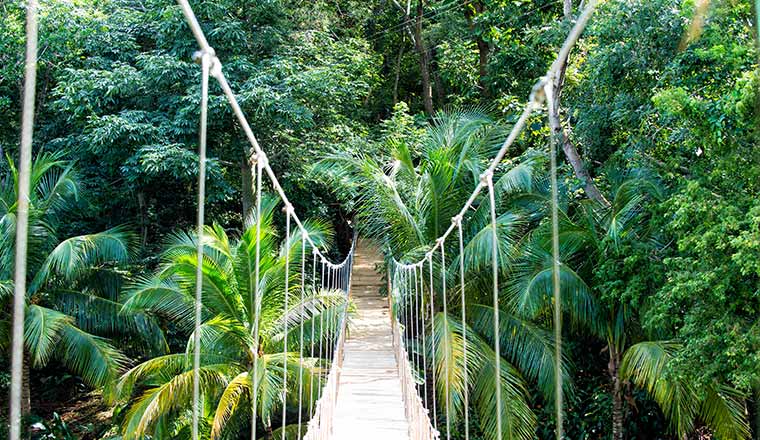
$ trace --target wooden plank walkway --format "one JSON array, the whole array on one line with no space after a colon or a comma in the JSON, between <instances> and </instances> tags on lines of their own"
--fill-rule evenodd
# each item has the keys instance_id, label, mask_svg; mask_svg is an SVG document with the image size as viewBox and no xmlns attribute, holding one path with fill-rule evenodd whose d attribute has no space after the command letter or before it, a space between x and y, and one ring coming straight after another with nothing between
<instances>
[{"instance_id":1,"label":"wooden plank walkway","mask_svg":"<svg viewBox=\"0 0 760 440\"><path fill-rule=\"evenodd\" d=\"M352 279L352 297L357 309L357 314L351 322L349 339L345 341L343 366L341 371L336 409L334 415L332 440L409 440L408 425L405 415L400 381L392 343L392 337L387 299L379 296L379 288L383 283L381 277L374 269L376 263L383 262L379 252L370 242L360 239L357 244Z\"/></svg>"}]
</instances>

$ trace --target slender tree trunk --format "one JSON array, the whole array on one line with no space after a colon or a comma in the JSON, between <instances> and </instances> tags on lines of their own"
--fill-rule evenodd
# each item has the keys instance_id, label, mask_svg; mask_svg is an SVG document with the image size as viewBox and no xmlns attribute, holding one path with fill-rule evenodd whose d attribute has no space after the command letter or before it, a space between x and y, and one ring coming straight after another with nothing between
<instances>
[{"instance_id":1,"label":"slender tree trunk","mask_svg":"<svg viewBox=\"0 0 760 440\"><path fill-rule=\"evenodd\" d=\"M619 371L621 356L613 344L608 344L609 358L608 367L608 371L612 384L612 399L613 403L612 410L612 440L623 440L624 436L624 395L623 384L619 375Z\"/></svg>"},{"instance_id":2,"label":"slender tree trunk","mask_svg":"<svg viewBox=\"0 0 760 440\"><path fill-rule=\"evenodd\" d=\"M599 190L596 186L588 171L585 167L576 147L572 142L566 129L563 125L560 118L561 96L569 57L569 53L561 62L556 78L554 80L554 110L554 114L549 119L550 126L552 133L560 139L563 152L573 168L575 175L581 182L588 197L605 206L610 206L609 202ZM568 19L572 18L572 5L571 0L564 0L564 7L566 11L565 17Z\"/></svg>"},{"instance_id":3,"label":"slender tree trunk","mask_svg":"<svg viewBox=\"0 0 760 440\"><path fill-rule=\"evenodd\" d=\"M252 210L254 203L254 191L253 168L248 159L244 158L240 161L241 179L241 191L242 205L243 221L244 225Z\"/></svg>"},{"instance_id":4,"label":"slender tree trunk","mask_svg":"<svg viewBox=\"0 0 760 440\"><path fill-rule=\"evenodd\" d=\"M439 108L444 105L445 95L443 88L443 83L438 72L437 65L436 61L437 53L434 47L430 49L431 58L430 61L431 70L433 78L433 83L436 94L436 103Z\"/></svg>"},{"instance_id":5,"label":"slender tree trunk","mask_svg":"<svg viewBox=\"0 0 760 440\"><path fill-rule=\"evenodd\" d=\"M423 0L418 0L415 20L414 35L415 48L419 55L419 59L422 85L422 95L425 112L430 116L434 112L432 96L432 88L430 74L429 52L423 40L422 31L423 7Z\"/></svg>"},{"instance_id":6,"label":"slender tree trunk","mask_svg":"<svg viewBox=\"0 0 760 440\"><path fill-rule=\"evenodd\" d=\"M490 50L489 44L485 42L480 34L476 34L474 19L475 16L483 13L485 9L484 5L482 1L476 1L471 4L473 8L465 7L465 17L467 20L470 32L474 35L475 41L477 45L479 58L478 65L478 70L479 74L478 79L478 86L480 89L483 96L488 98L490 95L490 91L485 84L485 78L487 74L487 70L488 58Z\"/></svg>"},{"instance_id":7,"label":"slender tree trunk","mask_svg":"<svg viewBox=\"0 0 760 440\"><path fill-rule=\"evenodd\" d=\"M561 140L562 149L568 161L571 165L577 178L581 181L587 196L592 199L605 206L610 206L609 202L599 190L596 186L592 178L583 163L583 161L562 124L558 115L559 109L559 100L555 100L555 112L549 118L550 127L553 134Z\"/></svg>"},{"instance_id":8,"label":"slender tree trunk","mask_svg":"<svg viewBox=\"0 0 760 440\"><path fill-rule=\"evenodd\" d=\"M20 409L21 413L22 423L25 423L27 418L31 413L31 388L30 369L31 361L27 352L24 350L24 355L22 372L21 393L21 405ZM22 438L29 439L31 434L27 425L26 429L21 432Z\"/></svg>"},{"instance_id":9,"label":"slender tree trunk","mask_svg":"<svg viewBox=\"0 0 760 440\"><path fill-rule=\"evenodd\" d=\"M563 13L565 20L569 20L568 21L572 19L572 0L564 0L563 3Z\"/></svg>"},{"instance_id":10,"label":"slender tree trunk","mask_svg":"<svg viewBox=\"0 0 760 440\"><path fill-rule=\"evenodd\" d=\"M400 70L406 42L405 34L402 33L402 37L396 62L395 67L395 74L393 90L393 105L395 106L398 102L398 88L400 76Z\"/></svg>"},{"instance_id":11,"label":"slender tree trunk","mask_svg":"<svg viewBox=\"0 0 760 440\"><path fill-rule=\"evenodd\" d=\"M140 236L142 247L146 246L148 232L147 209L145 195L144 191L138 191L137 196L138 206L140 218Z\"/></svg>"},{"instance_id":12,"label":"slender tree trunk","mask_svg":"<svg viewBox=\"0 0 760 440\"><path fill-rule=\"evenodd\" d=\"M28 416L31 412L31 397L30 363L31 361L26 353L25 358L23 362L22 379L21 409L22 417Z\"/></svg>"}]
</instances>

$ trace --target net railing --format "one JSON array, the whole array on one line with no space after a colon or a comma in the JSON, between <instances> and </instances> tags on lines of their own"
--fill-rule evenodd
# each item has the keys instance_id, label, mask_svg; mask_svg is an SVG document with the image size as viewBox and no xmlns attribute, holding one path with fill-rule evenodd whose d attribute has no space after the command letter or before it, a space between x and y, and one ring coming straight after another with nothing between
<instances>
[{"instance_id":1,"label":"net railing","mask_svg":"<svg viewBox=\"0 0 760 440\"><path fill-rule=\"evenodd\" d=\"M389 267L388 276L390 288L388 293L392 333L392 340L400 381L406 419L408 423L410 440L437 440L440 434L433 424L435 419L430 417L430 411L424 402L428 400L427 383L427 357L421 330L432 317L426 313L425 301L422 300L422 283L418 283L418 267L404 265L392 261ZM412 350L407 349L411 345L415 345Z\"/></svg>"},{"instance_id":2,"label":"net railing","mask_svg":"<svg viewBox=\"0 0 760 440\"><path fill-rule=\"evenodd\" d=\"M326 376L326 380L321 390L319 399L315 403L313 412L305 435L303 440L325 440L331 437L333 425L333 417L338 397L340 374L344 357L343 352L348 322L348 306L351 293L351 284L356 242L357 237L355 233L351 250L345 261L335 267L338 271L340 279L336 288L345 296L337 325L338 331L333 347L329 370Z\"/></svg>"}]
</instances>

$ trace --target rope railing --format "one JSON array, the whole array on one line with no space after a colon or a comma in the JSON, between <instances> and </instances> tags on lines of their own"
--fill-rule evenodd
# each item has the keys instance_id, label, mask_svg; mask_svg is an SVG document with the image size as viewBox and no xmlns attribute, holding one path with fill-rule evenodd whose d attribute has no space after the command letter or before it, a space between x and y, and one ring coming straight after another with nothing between
<instances>
[{"instance_id":1,"label":"rope railing","mask_svg":"<svg viewBox=\"0 0 760 440\"><path fill-rule=\"evenodd\" d=\"M326 376L326 380L321 390L320 395L315 404L315 408L303 440L325 440L330 438L332 431L334 414L338 396L340 375L343 359L343 349L347 331L348 303L351 293L352 272L357 238L355 233L350 252L344 261L337 265L329 264L328 273L333 272L333 277L328 276L328 282L332 283L334 288L342 292L345 296L340 315L334 324L337 331L337 336L332 347L330 368Z\"/></svg>"},{"instance_id":2,"label":"rope railing","mask_svg":"<svg viewBox=\"0 0 760 440\"><path fill-rule=\"evenodd\" d=\"M427 368L425 351L423 347L424 365L419 364L418 356L412 355L410 360L410 353L407 349L407 338L417 344L424 344L424 338L420 341L418 337L408 338L407 333L416 336L422 335L420 329L426 327L424 295L421 295L422 289L421 277L423 270L421 265L405 265L392 260L387 275L390 281L391 289L388 293L391 319L392 340L401 386L402 395L410 440L437 440L441 436L433 424L431 417L422 396L427 400Z\"/></svg>"}]
</instances>

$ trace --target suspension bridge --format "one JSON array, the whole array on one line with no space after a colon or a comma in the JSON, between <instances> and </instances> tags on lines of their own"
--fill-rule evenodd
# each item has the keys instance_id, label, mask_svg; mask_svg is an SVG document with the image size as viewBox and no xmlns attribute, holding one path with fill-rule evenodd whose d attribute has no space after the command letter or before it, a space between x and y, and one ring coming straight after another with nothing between
<instances>
[{"instance_id":1,"label":"suspension bridge","mask_svg":"<svg viewBox=\"0 0 760 440\"><path fill-rule=\"evenodd\" d=\"M554 112L553 89L560 62L565 59L587 24L597 1L589 1L576 20L549 71L538 81L508 137L480 177L480 183L443 234L415 261L396 262L390 252L385 255L370 241L355 238L350 252L341 263L331 262L325 249L320 249L295 211L242 111L215 50L210 46L187 0L178 1L200 49L197 56L202 72L200 133L199 140L198 236L203 238L205 191L208 87L211 76L218 82L251 146L247 154L255 168L256 216L261 212L262 179L266 176L270 188L283 202L287 242L291 237L291 224L302 240L300 277L301 293L307 283L339 293L342 299L338 315L324 319L320 313L319 332L328 334L305 348L303 322L296 331L285 321L283 352L288 348L288 333L300 335L296 387L288 377L288 357L283 353L285 361L280 397L282 412L282 440L301 437L308 440L389 439L428 440L451 437L453 420L464 420L465 440L469 440L468 390L464 390L464 405L456 405L463 414L455 414L455 402L450 401L450 372L436 367L436 360L450 353L435 353L435 344L426 344L438 312L447 320L448 292L457 286L446 286L446 265L458 263L460 291L464 291L464 260L447 261L446 246L462 249L462 229L476 202L487 204L491 221L494 333L499 336L498 243L494 181L501 161L525 127L530 116L543 108ZM10 440L19 440L22 434L20 404L23 351L27 224L37 45L36 1L31 0L27 10L27 53L21 142L12 354ZM192 439L201 438L200 347L203 241L199 238L195 306L195 335ZM551 151L554 304L560 304L557 220L556 141L552 136ZM503 438L501 374L495 374L495 438ZM316 371L317 396L306 392L303 372L307 367L306 358L322 359ZM556 438L562 438L562 399L561 368L556 364ZM259 274L260 257L258 241L255 250L253 301L256 313L260 310ZM298 428L295 437L286 430L288 401L298 405ZM561 360L559 307L554 307L556 362ZM251 438L257 438L258 399L252 399ZM254 352L252 390L259 393L258 352ZM494 338L494 369L499 373L501 359L499 338ZM286 257L285 307L288 311L288 287L291 271ZM467 376L467 335L461 340L465 372ZM306 276L307 247L312 253L311 277ZM253 341L259 341L258 312L252 332ZM357 308L352 314L350 302Z\"/></svg>"}]
</instances>

